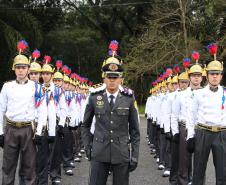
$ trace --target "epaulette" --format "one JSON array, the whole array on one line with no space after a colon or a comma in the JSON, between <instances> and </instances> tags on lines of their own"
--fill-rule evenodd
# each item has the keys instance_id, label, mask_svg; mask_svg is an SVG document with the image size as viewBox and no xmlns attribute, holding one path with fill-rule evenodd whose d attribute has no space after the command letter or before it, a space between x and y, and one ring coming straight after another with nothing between
<instances>
[{"instance_id":1,"label":"epaulette","mask_svg":"<svg viewBox=\"0 0 226 185\"><path fill-rule=\"evenodd\" d=\"M120 93L121 93L128 96L133 96L134 94L133 90L130 89L130 88L123 86L120 85L119 88Z\"/></svg>"},{"instance_id":2,"label":"epaulette","mask_svg":"<svg viewBox=\"0 0 226 185\"><path fill-rule=\"evenodd\" d=\"M95 88L90 89L90 94L93 95L103 91L106 89L106 84L101 84L101 85Z\"/></svg>"},{"instance_id":3,"label":"epaulette","mask_svg":"<svg viewBox=\"0 0 226 185\"><path fill-rule=\"evenodd\" d=\"M103 84L104 83L101 83L93 85L94 90L95 89L102 86Z\"/></svg>"}]
</instances>

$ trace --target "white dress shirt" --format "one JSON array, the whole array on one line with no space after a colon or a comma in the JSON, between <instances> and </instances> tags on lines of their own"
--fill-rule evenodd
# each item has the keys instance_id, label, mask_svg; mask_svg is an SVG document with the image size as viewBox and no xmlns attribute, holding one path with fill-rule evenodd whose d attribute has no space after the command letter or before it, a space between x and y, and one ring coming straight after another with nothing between
<instances>
[{"instance_id":1,"label":"white dress shirt","mask_svg":"<svg viewBox=\"0 0 226 185\"><path fill-rule=\"evenodd\" d=\"M113 95L114 97L113 102L115 103L117 96L119 92L119 90L118 90L113 94L109 93L106 88L106 91L109 103L110 103L111 100L110 95Z\"/></svg>"},{"instance_id":2,"label":"white dress shirt","mask_svg":"<svg viewBox=\"0 0 226 185\"><path fill-rule=\"evenodd\" d=\"M156 105L155 103L156 108L155 106L156 110L156 115L157 121L157 125L160 125L161 129L162 128L164 127L162 127L161 126L163 126L161 123L162 123L162 117L161 108L163 97L164 96L163 93L161 93L157 96Z\"/></svg>"},{"instance_id":3,"label":"white dress shirt","mask_svg":"<svg viewBox=\"0 0 226 185\"><path fill-rule=\"evenodd\" d=\"M43 100L40 105L41 106L36 107L35 104L35 90L36 92L35 82L28 80L28 82L24 84L19 84L14 80L15 81L8 82L4 84L0 95L0 134L3 134L3 120L4 114L10 120L17 122L27 122L34 121L36 117L37 119L38 117L37 122L38 123L37 127L36 132L37 135L41 135L42 129L45 124L46 124L47 120L47 107L45 102ZM37 109L37 113L36 115L36 111Z\"/></svg>"},{"instance_id":4,"label":"white dress shirt","mask_svg":"<svg viewBox=\"0 0 226 185\"><path fill-rule=\"evenodd\" d=\"M157 96L153 95L152 98L152 100L150 106L150 110L151 118L154 119L152 120L156 122L157 120L157 109L156 108Z\"/></svg>"},{"instance_id":5,"label":"white dress shirt","mask_svg":"<svg viewBox=\"0 0 226 185\"><path fill-rule=\"evenodd\" d=\"M174 94L169 92L165 95L165 99L162 105L161 112L162 110L162 119L164 131L165 133L170 132L170 122L171 112L172 108L171 110L172 104L172 94Z\"/></svg>"},{"instance_id":6,"label":"white dress shirt","mask_svg":"<svg viewBox=\"0 0 226 185\"><path fill-rule=\"evenodd\" d=\"M168 98L166 109L166 121L169 122L169 125L166 126L166 128L167 126L166 130L171 130L173 132L176 130L174 129L178 129L173 127L175 126L173 124L172 126L172 120L171 122L172 116L172 105L175 100L176 97L178 93L178 90L175 91L171 93L169 93ZM169 129L168 126L170 127ZM177 127L177 124L176 126Z\"/></svg>"},{"instance_id":7,"label":"white dress shirt","mask_svg":"<svg viewBox=\"0 0 226 185\"><path fill-rule=\"evenodd\" d=\"M171 124L174 129L172 131L173 135L179 133L179 127L178 122L185 122L183 123L187 124L188 118L189 102L190 98L188 97L191 96L191 89L189 86L186 90L178 92L178 94L176 96L175 100L172 105L172 109Z\"/></svg>"},{"instance_id":8,"label":"white dress shirt","mask_svg":"<svg viewBox=\"0 0 226 185\"><path fill-rule=\"evenodd\" d=\"M222 86L218 86L218 90L215 92L211 91L209 86L208 84L205 88L198 90L194 93L193 99L190 112L191 114L191 119L188 120L188 134L187 139L194 137L195 130L195 125L199 123L205 125L209 126L213 126L226 127L226 102L222 100L224 99L222 98L226 96L226 92L225 92L223 87ZM222 104L223 106L225 108L222 108Z\"/></svg>"},{"instance_id":9,"label":"white dress shirt","mask_svg":"<svg viewBox=\"0 0 226 185\"><path fill-rule=\"evenodd\" d=\"M59 102L55 102L56 110L56 114L59 119L58 125L60 125L64 127L66 119L67 113L67 105L65 99L64 92L62 88L58 87L59 89L57 90L61 91L58 93L60 93Z\"/></svg>"}]
</instances>

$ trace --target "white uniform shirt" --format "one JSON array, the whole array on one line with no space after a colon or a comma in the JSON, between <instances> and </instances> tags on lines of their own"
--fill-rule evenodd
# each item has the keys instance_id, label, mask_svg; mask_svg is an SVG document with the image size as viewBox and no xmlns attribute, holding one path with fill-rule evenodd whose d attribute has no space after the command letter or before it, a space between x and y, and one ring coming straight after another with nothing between
<instances>
[{"instance_id":1,"label":"white uniform shirt","mask_svg":"<svg viewBox=\"0 0 226 185\"><path fill-rule=\"evenodd\" d=\"M152 100L150 106L150 110L151 118L154 119L152 120L156 122L157 120L157 111L156 107L157 105L156 106L157 100L157 96L152 96Z\"/></svg>"},{"instance_id":2,"label":"white uniform shirt","mask_svg":"<svg viewBox=\"0 0 226 185\"><path fill-rule=\"evenodd\" d=\"M178 93L178 90L175 91L171 93L169 93L167 101L166 112L166 118L165 118L167 123L170 123L168 124L167 124L165 129L168 131L172 130L170 131L172 131L176 129L176 127L175 129L173 124L172 126L172 119L171 121L172 117L172 105L175 100L176 97ZM177 128L177 125L176 126Z\"/></svg>"},{"instance_id":3,"label":"white uniform shirt","mask_svg":"<svg viewBox=\"0 0 226 185\"><path fill-rule=\"evenodd\" d=\"M172 104L172 93L169 93L169 92L165 95L165 99L162 105L161 112L162 110L162 116L163 114L162 118L164 131L165 133L170 132L170 122L171 112L172 108L171 110Z\"/></svg>"},{"instance_id":4,"label":"white uniform shirt","mask_svg":"<svg viewBox=\"0 0 226 185\"><path fill-rule=\"evenodd\" d=\"M35 82L28 80L28 82L24 84L19 84L15 81L8 82L4 84L1 92L0 99L0 134L3 134L3 120L4 114L10 120L17 122L27 122L34 121L36 117L38 118L37 121L38 125L37 126L36 133L37 135L41 135L42 129L45 124L46 124L47 120L47 108L46 104L43 100L40 105L36 109L35 103L35 94L36 90L35 86ZM38 116L36 116L36 111L37 109L37 114Z\"/></svg>"},{"instance_id":5,"label":"white uniform shirt","mask_svg":"<svg viewBox=\"0 0 226 185\"><path fill-rule=\"evenodd\" d=\"M157 97L155 106L156 110L157 125L160 125L161 127L161 122L162 116L161 111L161 107L163 95L161 92Z\"/></svg>"},{"instance_id":6,"label":"white uniform shirt","mask_svg":"<svg viewBox=\"0 0 226 185\"><path fill-rule=\"evenodd\" d=\"M73 97L73 93L72 92L67 90L68 91L64 91L65 99L67 107L67 117L71 118L70 119L69 126L74 127L75 127L76 123L76 114L74 114L76 110L76 107L75 98Z\"/></svg>"},{"instance_id":7,"label":"white uniform shirt","mask_svg":"<svg viewBox=\"0 0 226 185\"><path fill-rule=\"evenodd\" d=\"M145 114L147 115L147 119L150 119L151 117L151 102L152 98L153 97L149 96L146 102L145 109Z\"/></svg>"},{"instance_id":8,"label":"white uniform shirt","mask_svg":"<svg viewBox=\"0 0 226 185\"><path fill-rule=\"evenodd\" d=\"M179 91L176 95L175 99L172 104L172 111L171 120L172 134L174 135L178 133L179 133L179 127L178 122L180 122L181 121L186 123L187 121L187 114L188 110L187 97L190 92L189 88L187 88L187 89L183 91Z\"/></svg>"},{"instance_id":9,"label":"white uniform shirt","mask_svg":"<svg viewBox=\"0 0 226 185\"><path fill-rule=\"evenodd\" d=\"M167 105L168 93L165 94L164 92L162 95L161 105L160 106L160 110L159 114L160 112L159 116L161 120L160 124L160 128L164 128L167 123L165 117L166 119L166 114L165 116L166 111L165 110ZM165 132L165 129L164 130Z\"/></svg>"},{"instance_id":10,"label":"white uniform shirt","mask_svg":"<svg viewBox=\"0 0 226 185\"><path fill-rule=\"evenodd\" d=\"M66 103L63 89L59 87L56 87L59 89L56 89L60 91L56 93L60 94L59 95L59 101L57 102L55 102L56 110L56 114L59 119L58 125L60 125L64 127L66 119L67 113L67 105Z\"/></svg>"},{"instance_id":11,"label":"white uniform shirt","mask_svg":"<svg viewBox=\"0 0 226 185\"><path fill-rule=\"evenodd\" d=\"M194 137L194 131L195 125L199 123L205 125L209 126L213 126L226 127L226 102L222 100L224 99L222 98L226 96L226 92L225 92L223 87L222 86L218 86L218 90L215 92L211 91L209 85L208 85L204 88L196 91L194 94L190 114L191 119L188 120L188 134L187 139ZM223 104L224 108L222 110L222 106Z\"/></svg>"},{"instance_id":12,"label":"white uniform shirt","mask_svg":"<svg viewBox=\"0 0 226 185\"><path fill-rule=\"evenodd\" d=\"M49 92L45 95L46 99L48 95L48 132L49 136L55 136L56 130L56 116L60 117L59 118L59 125L64 126L66 117L66 111L67 109L64 95L61 88L58 87L53 84L55 83L50 82ZM56 100L56 96L58 96L58 100Z\"/></svg>"}]
</instances>

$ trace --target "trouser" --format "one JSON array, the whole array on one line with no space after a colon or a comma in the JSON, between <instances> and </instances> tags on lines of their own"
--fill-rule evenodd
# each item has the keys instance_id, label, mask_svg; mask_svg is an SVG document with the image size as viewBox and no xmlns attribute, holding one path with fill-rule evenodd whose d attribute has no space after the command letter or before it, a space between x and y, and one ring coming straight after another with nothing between
<instances>
[{"instance_id":1,"label":"trouser","mask_svg":"<svg viewBox=\"0 0 226 185\"><path fill-rule=\"evenodd\" d=\"M20 155L20 161L21 159L19 175L23 176L23 179L26 185L36 185L36 151L35 146L32 139L33 137L33 133L32 126L28 126L20 128L15 127L11 125L7 124L6 126L5 133L5 137L3 154L2 179L2 185L14 185L16 169L19 155Z\"/></svg>"},{"instance_id":2,"label":"trouser","mask_svg":"<svg viewBox=\"0 0 226 185\"><path fill-rule=\"evenodd\" d=\"M191 181L190 177L192 172L192 154L187 151L187 141L186 143L187 134L186 127L182 125L179 125L180 138L179 151L179 160L178 177L178 184L181 185L186 185Z\"/></svg>"},{"instance_id":3,"label":"trouser","mask_svg":"<svg viewBox=\"0 0 226 185\"><path fill-rule=\"evenodd\" d=\"M171 140L171 168L170 175L169 179L170 185L178 185L178 172L179 160L178 162L179 154L179 143L174 142L176 141Z\"/></svg>"},{"instance_id":4,"label":"trouser","mask_svg":"<svg viewBox=\"0 0 226 185\"><path fill-rule=\"evenodd\" d=\"M80 128L79 128L73 131L74 140L73 138L74 142L74 152L73 153L77 156L81 149L80 140L81 139L80 136Z\"/></svg>"},{"instance_id":5,"label":"trouser","mask_svg":"<svg viewBox=\"0 0 226 185\"><path fill-rule=\"evenodd\" d=\"M152 124L153 132L152 131L153 137L152 135L153 139L153 143L156 149L157 143L157 127L155 123L154 125L154 121Z\"/></svg>"},{"instance_id":6,"label":"trouser","mask_svg":"<svg viewBox=\"0 0 226 185\"><path fill-rule=\"evenodd\" d=\"M164 158L165 164L165 168L166 170L170 170L171 168L171 140L167 139L166 138L165 153Z\"/></svg>"},{"instance_id":7,"label":"trouser","mask_svg":"<svg viewBox=\"0 0 226 185\"><path fill-rule=\"evenodd\" d=\"M71 169L71 167L70 163L73 162L73 135L72 130L70 130L68 126L65 126L63 129L64 136L63 139L62 157L63 161L63 166L65 170Z\"/></svg>"},{"instance_id":8,"label":"trouser","mask_svg":"<svg viewBox=\"0 0 226 185\"><path fill-rule=\"evenodd\" d=\"M160 148L159 163L161 164L165 164L165 159L164 161L165 157L165 153L166 143L166 138L164 133L162 132L164 132L162 128L161 127L160 136Z\"/></svg>"},{"instance_id":9,"label":"trouser","mask_svg":"<svg viewBox=\"0 0 226 185\"><path fill-rule=\"evenodd\" d=\"M152 119L148 119L149 124L148 122L149 128L148 135L150 143L153 144L154 144L153 130L153 126L154 127L152 123Z\"/></svg>"},{"instance_id":10,"label":"trouser","mask_svg":"<svg viewBox=\"0 0 226 185\"><path fill-rule=\"evenodd\" d=\"M195 142L194 163L194 169L193 174L192 185L201 185L204 183L205 175L206 168L209 156L210 150L212 150L213 160L214 165L215 167L216 181L216 185L225 185L226 183L226 131L216 132L211 132L206 130L200 129L196 129L195 134Z\"/></svg>"},{"instance_id":11,"label":"trouser","mask_svg":"<svg viewBox=\"0 0 226 185\"><path fill-rule=\"evenodd\" d=\"M63 139L63 138L59 136L58 132L56 132L55 142L54 143L52 149L50 160L50 176L52 181L54 181L56 179L61 179L61 171L62 155Z\"/></svg>"},{"instance_id":12,"label":"trouser","mask_svg":"<svg viewBox=\"0 0 226 185\"><path fill-rule=\"evenodd\" d=\"M43 136L41 140L41 144L39 145L37 145L37 162L36 167L37 171L37 185L47 185L48 183L48 171L50 155L50 150L48 140L48 132L46 131L44 131Z\"/></svg>"},{"instance_id":13,"label":"trouser","mask_svg":"<svg viewBox=\"0 0 226 185\"><path fill-rule=\"evenodd\" d=\"M109 172L110 167L111 167L113 175L113 185L129 185L129 171L128 166L129 168L129 163L125 163L115 164L99 162L95 161L92 161L91 160L89 185L106 185L107 179Z\"/></svg>"},{"instance_id":14,"label":"trouser","mask_svg":"<svg viewBox=\"0 0 226 185\"><path fill-rule=\"evenodd\" d=\"M147 136L149 136L150 130L150 120L151 119L147 118Z\"/></svg>"},{"instance_id":15,"label":"trouser","mask_svg":"<svg viewBox=\"0 0 226 185\"><path fill-rule=\"evenodd\" d=\"M158 158L160 155L160 142L161 128L160 130L159 126L155 126L157 127L156 130L157 128L156 137L156 154Z\"/></svg>"}]
</instances>

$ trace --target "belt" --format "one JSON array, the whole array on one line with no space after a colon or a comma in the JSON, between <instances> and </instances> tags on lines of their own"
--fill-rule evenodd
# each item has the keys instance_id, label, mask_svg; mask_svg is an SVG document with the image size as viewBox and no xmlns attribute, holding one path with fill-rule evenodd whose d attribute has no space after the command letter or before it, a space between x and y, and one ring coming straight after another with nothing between
<instances>
[{"instance_id":1,"label":"belt","mask_svg":"<svg viewBox=\"0 0 226 185\"><path fill-rule=\"evenodd\" d=\"M32 121L28 122L17 122L10 120L7 118L6 117L7 124L11 125L15 127L20 128L28 126L31 126L32 125Z\"/></svg>"},{"instance_id":2,"label":"belt","mask_svg":"<svg viewBox=\"0 0 226 185\"><path fill-rule=\"evenodd\" d=\"M178 122L180 126L186 127L186 123L182 121L180 121Z\"/></svg>"},{"instance_id":3,"label":"belt","mask_svg":"<svg viewBox=\"0 0 226 185\"><path fill-rule=\"evenodd\" d=\"M215 132L226 131L226 127L213 126L209 126L198 123L196 126L196 128L206 130L213 132Z\"/></svg>"},{"instance_id":4,"label":"belt","mask_svg":"<svg viewBox=\"0 0 226 185\"><path fill-rule=\"evenodd\" d=\"M67 116L66 119L65 123L67 127L68 125L69 127L69 124L71 119L72 118Z\"/></svg>"}]
</instances>

